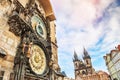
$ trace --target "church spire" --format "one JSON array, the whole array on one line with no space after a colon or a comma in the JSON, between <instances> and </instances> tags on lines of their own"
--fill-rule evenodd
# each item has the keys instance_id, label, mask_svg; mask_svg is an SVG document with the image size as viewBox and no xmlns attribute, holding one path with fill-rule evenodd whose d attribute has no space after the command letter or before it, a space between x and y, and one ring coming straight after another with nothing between
<instances>
[{"instance_id":1,"label":"church spire","mask_svg":"<svg viewBox=\"0 0 120 80\"><path fill-rule=\"evenodd\" d=\"M75 61L79 60L78 57L78 56L75 50L74 51L74 57L73 61Z\"/></svg>"},{"instance_id":2,"label":"church spire","mask_svg":"<svg viewBox=\"0 0 120 80\"><path fill-rule=\"evenodd\" d=\"M90 56L85 48L84 49L83 56L84 60L86 58L90 58Z\"/></svg>"}]
</instances>

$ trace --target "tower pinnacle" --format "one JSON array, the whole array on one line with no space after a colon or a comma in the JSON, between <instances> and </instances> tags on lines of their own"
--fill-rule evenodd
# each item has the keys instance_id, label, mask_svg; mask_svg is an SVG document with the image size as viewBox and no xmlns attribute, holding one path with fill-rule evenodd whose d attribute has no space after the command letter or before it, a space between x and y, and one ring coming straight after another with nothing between
<instances>
[{"instance_id":1,"label":"tower pinnacle","mask_svg":"<svg viewBox=\"0 0 120 80\"><path fill-rule=\"evenodd\" d=\"M83 58L83 59L88 58L90 58L90 56L85 48L84 47Z\"/></svg>"},{"instance_id":2,"label":"tower pinnacle","mask_svg":"<svg viewBox=\"0 0 120 80\"><path fill-rule=\"evenodd\" d=\"M74 51L74 59L72 60L77 61L78 59L79 61L78 56L75 50Z\"/></svg>"}]
</instances>

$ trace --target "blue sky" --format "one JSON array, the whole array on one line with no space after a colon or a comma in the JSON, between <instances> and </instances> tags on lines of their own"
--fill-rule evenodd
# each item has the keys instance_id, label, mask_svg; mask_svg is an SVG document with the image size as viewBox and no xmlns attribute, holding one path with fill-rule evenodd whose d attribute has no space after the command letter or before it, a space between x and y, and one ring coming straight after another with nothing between
<instances>
[{"instance_id":1,"label":"blue sky","mask_svg":"<svg viewBox=\"0 0 120 80\"><path fill-rule=\"evenodd\" d=\"M74 67L72 59L73 59L74 50L76 50L77 54L78 54L79 58L82 58L83 52L83 47L85 47L90 55L92 59L92 64L96 71L101 70L106 71L107 73L107 69L105 65L105 60L104 62L103 56L107 53L109 53L111 49L115 49L115 45L116 47L120 42L120 0L50 0L52 4L55 15L57 20L55 21L57 26L56 29L57 35L56 33L58 45L58 54L59 64L61 68L62 71L65 71L68 77L73 77L74 79Z\"/></svg>"}]
</instances>

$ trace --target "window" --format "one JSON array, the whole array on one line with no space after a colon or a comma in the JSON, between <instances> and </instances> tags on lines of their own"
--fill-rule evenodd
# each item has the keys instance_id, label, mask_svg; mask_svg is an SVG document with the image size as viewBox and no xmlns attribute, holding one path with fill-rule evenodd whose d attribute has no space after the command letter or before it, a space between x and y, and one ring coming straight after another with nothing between
<instances>
[{"instance_id":1,"label":"window","mask_svg":"<svg viewBox=\"0 0 120 80\"><path fill-rule=\"evenodd\" d=\"M14 74L12 72L10 75L10 80L14 80Z\"/></svg>"},{"instance_id":2,"label":"window","mask_svg":"<svg viewBox=\"0 0 120 80\"><path fill-rule=\"evenodd\" d=\"M0 71L0 80L3 80L4 72L5 71Z\"/></svg>"},{"instance_id":3,"label":"window","mask_svg":"<svg viewBox=\"0 0 120 80\"><path fill-rule=\"evenodd\" d=\"M86 60L86 64L89 64L88 60Z\"/></svg>"},{"instance_id":4,"label":"window","mask_svg":"<svg viewBox=\"0 0 120 80\"><path fill-rule=\"evenodd\" d=\"M85 73L86 75L85 71L82 71L83 76Z\"/></svg>"},{"instance_id":5,"label":"window","mask_svg":"<svg viewBox=\"0 0 120 80\"><path fill-rule=\"evenodd\" d=\"M77 66L77 63L74 64Z\"/></svg>"}]
</instances>

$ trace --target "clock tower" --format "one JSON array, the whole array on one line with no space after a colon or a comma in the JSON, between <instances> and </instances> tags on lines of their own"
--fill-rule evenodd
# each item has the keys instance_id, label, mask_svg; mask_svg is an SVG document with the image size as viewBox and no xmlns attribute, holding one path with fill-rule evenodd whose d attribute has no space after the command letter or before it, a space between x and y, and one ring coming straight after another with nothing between
<instances>
[{"instance_id":1,"label":"clock tower","mask_svg":"<svg viewBox=\"0 0 120 80\"><path fill-rule=\"evenodd\" d=\"M4 80L56 80L60 77L58 76L63 76L60 72L60 68L58 64L58 60L57 49L58 48L56 38L56 29L55 21L54 23L55 17L52 8L52 7L49 0L1 0L0 3L0 40L1 38L0 43L1 43L0 48L0 74L1 72L3 73L2 78ZM4 63L1 62L3 61Z\"/></svg>"}]
</instances>

